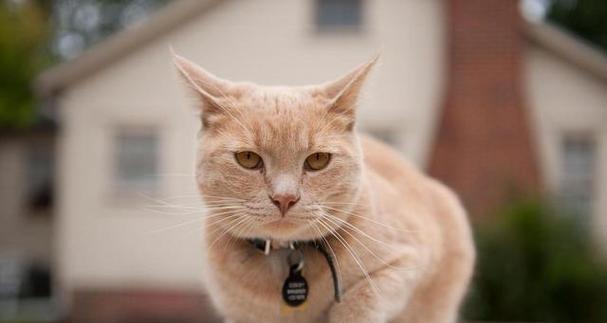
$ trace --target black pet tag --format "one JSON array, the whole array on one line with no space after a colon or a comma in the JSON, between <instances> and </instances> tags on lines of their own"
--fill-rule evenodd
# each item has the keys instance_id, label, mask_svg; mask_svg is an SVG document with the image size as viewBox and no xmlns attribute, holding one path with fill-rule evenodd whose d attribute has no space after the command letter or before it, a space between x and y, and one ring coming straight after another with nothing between
<instances>
[{"instance_id":1,"label":"black pet tag","mask_svg":"<svg viewBox=\"0 0 607 323\"><path fill-rule=\"evenodd\" d=\"M301 274L301 269L298 270L298 265L291 265L289 275L285 281L282 289L283 299L288 306L294 307L298 307L306 301L308 294L308 285L306 280Z\"/></svg>"}]
</instances>

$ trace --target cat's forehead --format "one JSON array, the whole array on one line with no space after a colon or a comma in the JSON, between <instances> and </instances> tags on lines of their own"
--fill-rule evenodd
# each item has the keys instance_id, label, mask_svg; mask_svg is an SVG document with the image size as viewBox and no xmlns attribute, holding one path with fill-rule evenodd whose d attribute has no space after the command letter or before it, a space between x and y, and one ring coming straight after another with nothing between
<instances>
[{"instance_id":1,"label":"cat's forehead","mask_svg":"<svg viewBox=\"0 0 607 323\"><path fill-rule=\"evenodd\" d=\"M250 86L245 92L244 90L238 100L241 108L248 109L253 112L268 114L276 113L280 114L286 112L293 114L307 114L310 110L314 110L328 102L327 100L319 96L315 96L312 92L305 88L299 87L280 87L258 86Z\"/></svg>"},{"instance_id":2,"label":"cat's forehead","mask_svg":"<svg viewBox=\"0 0 607 323\"><path fill-rule=\"evenodd\" d=\"M269 151L280 149L286 153L302 151L313 149L324 141L322 137L328 133L326 126L328 100L300 88L276 87L260 87L251 90L239 97L237 104L239 113L231 118L232 128L238 131L241 135L235 136L241 144L263 150Z\"/></svg>"}]
</instances>

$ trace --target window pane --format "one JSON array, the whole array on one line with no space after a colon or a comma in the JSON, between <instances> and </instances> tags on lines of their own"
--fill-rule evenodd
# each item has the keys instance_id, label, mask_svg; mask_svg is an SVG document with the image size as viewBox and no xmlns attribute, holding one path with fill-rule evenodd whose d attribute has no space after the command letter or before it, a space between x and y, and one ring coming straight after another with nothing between
<instances>
[{"instance_id":1,"label":"window pane","mask_svg":"<svg viewBox=\"0 0 607 323\"><path fill-rule=\"evenodd\" d=\"M562 167L561 171L560 196L563 203L572 213L582 216L590 216L592 211L594 194L594 181L596 162L596 145L593 137L589 135L571 135L565 137L562 143L561 152L561 161Z\"/></svg>"},{"instance_id":2,"label":"window pane","mask_svg":"<svg viewBox=\"0 0 607 323\"><path fill-rule=\"evenodd\" d=\"M31 143L28 148L26 156L27 202L29 207L33 209L47 209L52 207L53 199L53 183L54 159L52 143L43 141Z\"/></svg>"},{"instance_id":3,"label":"window pane","mask_svg":"<svg viewBox=\"0 0 607 323\"><path fill-rule=\"evenodd\" d=\"M145 128L139 129L120 130L116 138L116 172L118 185L121 189L139 191L147 191L156 189L158 162L158 140L157 135L154 129Z\"/></svg>"},{"instance_id":4,"label":"window pane","mask_svg":"<svg viewBox=\"0 0 607 323\"><path fill-rule=\"evenodd\" d=\"M18 298L21 288L23 284L23 278L22 274L23 270L22 265L17 259L5 256L1 256L0 259L0 301L10 300L14 300Z\"/></svg>"},{"instance_id":5,"label":"window pane","mask_svg":"<svg viewBox=\"0 0 607 323\"><path fill-rule=\"evenodd\" d=\"M362 0L317 0L317 25L321 27L356 27L360 25L362 20Z\"/></svg>"}]
</instances>

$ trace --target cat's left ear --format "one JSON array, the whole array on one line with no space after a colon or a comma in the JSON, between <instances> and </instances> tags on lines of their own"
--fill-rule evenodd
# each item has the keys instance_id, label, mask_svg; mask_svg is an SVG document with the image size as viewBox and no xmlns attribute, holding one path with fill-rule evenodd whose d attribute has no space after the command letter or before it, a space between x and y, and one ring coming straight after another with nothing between
<instances>
[{"instance_id":1,"label":"cat's left ear","mask_svg":"<svg viewBox=\"0 0 607 323\"><path fill-rule=\"evenodd\" d=\"M357 67L342 77L334 81L326 83L320 86L322 92L325 97L329 98L330 102L328 108L330 112L344 115L345 117L350 118L354 122L356 106L362 87L369 73L378 60L379 58L379 54L369 61Z\"/></svg>"},{"instance_id":2,"label":"cat's left ear","mask_svg":"<svg viewBox=\"0 0 607 323\"><path fill-rule=\"evenodd\" d=\"M218 116L228 113L226 110L231 108L227 103L236 90L235 84L226 80L221 79L206 71L196 64L172 52L174 63L180 75L201 101L202 109L202 118L203 126L206 128L212 125L214 121L218 119Z\"/></svg>"}]
</instances>

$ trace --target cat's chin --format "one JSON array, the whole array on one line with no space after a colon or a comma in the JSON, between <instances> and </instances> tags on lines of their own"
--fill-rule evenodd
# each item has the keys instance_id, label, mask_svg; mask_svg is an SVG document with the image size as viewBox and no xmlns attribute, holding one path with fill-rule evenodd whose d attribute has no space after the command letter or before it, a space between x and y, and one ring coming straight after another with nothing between
<instances>
[{"instance_id":1,"label":"cat's chin","mask_svg":"<svg viewBox=\"0 0 607 323\"><path fill-rule=\"evenodd\" d=\"M287 217L282 218L278 218L274 220L267 221L258 228L260 237L267 237L273 239L286 241L301 240L312 240L316 238L312 236L308 229L308 225L300 220Z\"/></svg>"},{"instance_id":2,"label":"cat's chin","mask_svg":"<svg viewBox=\"0 0 607 323\"><path fill-rule=\"evenodd\" d=\"M280 218L273 220L267 222L262 225L263 229L264 229L270 232L283 232L288 233L296 231L302 227L304 227L302 223L298 221L284 217L285 218Z\"/></svg>"}]
</instances>

